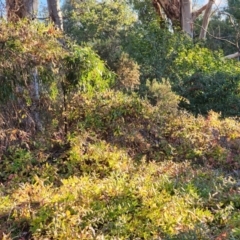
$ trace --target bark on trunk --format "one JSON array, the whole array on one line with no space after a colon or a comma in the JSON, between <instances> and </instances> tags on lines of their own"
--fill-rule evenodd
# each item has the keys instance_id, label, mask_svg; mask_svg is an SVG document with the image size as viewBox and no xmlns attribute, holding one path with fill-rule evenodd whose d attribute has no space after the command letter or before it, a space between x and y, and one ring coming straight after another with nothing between
<instances>
[{"instance_id":1,"label":"bark on trunk","mask_svg":"<svg viewBox=\"0 0 240 240\"><path fill-rule=\"evenodd\" d=\"M205 39L206 37L206 35L208 27L210 16L211 16L212 6L214 2L214 0L209 0L209 1L206 8L203 19L203 21L199 37L201 39Z\"/></svg>"},{"instance_id":2,"label":"bark on trunk","mask_svg":"<svg viewBox=\"0 0 240 240\"><path fill-rule=\"evenodd\" d=\"M180 1L178 0L154 0L152 1L153 5L159 4L167 16L172 21L173 25L180 25L180 19L181 21L180 12Z\"/></svg>"},{"instance_id":3,"label":"bark on trunk","mask_svg":"<svg viewBox=\"0 0 240 240\"><path fill-rule=\"evenodd\" d=\"M192 9L192 0L182 0L181 3L181 24L182 30L188 34L192 39L193 37L193 26Z\"/></svg>"},{"instance_id":4,"label":"bark on trunk","mask_svg":"<svg viewBox=\"0 0 240 240\"><path fill-rule=\"evenodd\" d=\"M165 20L163 15L161 7L158 1L157 0L153 0L152 2L154 7L155 8L157 13L160 17L161 20Z\"/></svg>"},{"instance_id":5,"label":"bark on trunk","mask_svg":"<svg viewBox=\"0 0 240 240\"><path fill-rule=\"evenodd\" d=\"M59 0L48 0L47 3L48 1L48 6L49 14L50 18L54 23L60 30L63 30L63 25L62 14L61 12Z\"/></svg>"},{"instance_id":6,"label":"bark on trunk","mask_svg":"<svg viewBox=\"0 0 240 240\"><path fill-rule=\"evenodd\" d=\"M34 120L36 124L36 130L43 131L43 128L41 120L39 114L38 106L40 101L39 84L39 80L37 67L35 67L33 73L33 90L32 95L33 93L32 100L32 107L34 116Z\"/></svg>"},{"instance_id":7,"label":"bark on trunk","mask_svg":"<svg viewBox=\"0 0 240 240\"><path fill-rule=\"evenodd\" d=\"M152 0L153 5L154 5L157 11L156 5L157 4L159 4L165 13L168 18L172 21L173 25L178 26L176 25L181 26L182 30L186 32L190 37L193 37L193 28L194 22L199 15L205 10L206 10L204 17L203 29L207 30L209 19L211 12L212 6L214 2L214 0L209 0L209 3L208 3L199 9L200 10L194 11L192 9L192 0ZM206 31L204 31L202 36L206 35ZM159 15L159 10L158 12Z\"/></svg>"},{"instance_id":8,"label":"bark on trunk","mask_svg":"<svg viewBox=\"0 0 240 240\"><path fill-rule=\"evenodd\" d=\"M7 17L8 21L18 21L19 19L26 18L33 19L36 17L38 9L38 0L6 0Z\"/></svg>"}]
</instances>

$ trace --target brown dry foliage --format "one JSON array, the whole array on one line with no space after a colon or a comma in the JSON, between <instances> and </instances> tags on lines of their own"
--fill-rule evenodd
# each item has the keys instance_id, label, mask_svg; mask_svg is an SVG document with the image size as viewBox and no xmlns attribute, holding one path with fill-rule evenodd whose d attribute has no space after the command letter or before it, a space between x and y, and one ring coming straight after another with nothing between
<instances>
[{"instance_id":1,"label":"brown dry foliage","mask_svg":"<svg viewBox=\"0 0 240 240\"><path fill-rule=\"evenodd\" d=\"M124 53L122 53L121 57L120 57L116 73L117 73L118 78L117 76L116 88L119 89L133 90L134 89L140 84L140 73L138 64L131 59L128 54Z\"/></svg>"}]
</instances>

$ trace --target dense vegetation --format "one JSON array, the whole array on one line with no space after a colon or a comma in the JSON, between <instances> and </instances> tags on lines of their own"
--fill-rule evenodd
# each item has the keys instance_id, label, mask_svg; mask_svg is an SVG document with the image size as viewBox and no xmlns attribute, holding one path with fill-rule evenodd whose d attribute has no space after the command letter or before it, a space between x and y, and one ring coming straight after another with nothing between
<instances>
[{"instance_id":1,"label":"dense vegetation","mask_svg":"<svg viewBox=\"0 0 240 240\"><path fill-rule=\"evenodd\" d=\"M186 239L240 239L240 126L239 122L240 106L239 86L240 68L238 61L223 59L223 52L215 48L211 49L213 38L204 43L194 43L179 31L171 32L167 26L159 28L159 22L153 8L142 1L123 1L66 1L63 10L68 20L64 22L66 33L60 31L50 24L24 20L14 23L1 21L0 42L0 204L0 239Z\"/></svg>"}]
</instances>

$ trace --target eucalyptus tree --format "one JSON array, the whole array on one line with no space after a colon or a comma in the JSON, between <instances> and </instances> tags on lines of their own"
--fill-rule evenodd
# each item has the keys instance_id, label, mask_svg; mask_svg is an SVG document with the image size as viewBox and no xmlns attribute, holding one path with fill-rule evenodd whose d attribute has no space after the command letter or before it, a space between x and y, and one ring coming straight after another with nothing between
<instances>
[{"instance_id":1,"label":"eucalyptus tree","mask_svg":"<svg viewBox=\"0 0 240 240\"><path fill-rule=\"evenodd\" d=\"M181 27L181 29L185 32L191 37L193 38L193 28L196 18L204 12L203 20L202 25L201 32L199 37L202 39L206 39L206 31L208 27L209 21L209 19L211 15L211 11L215 0L209 0L208 3L203 6L197 10L193 10L192 4L192 0L171 0L173 1L165 0L152 0L154 6L161 18L162 16L161 12L164 12L168 18L172 21L173 26Z\"/></svg>"},{"instance_id":2,"label":"eucalyptus tree","mask_svg":"<svg viewBox=\"0 0 240 240\"><path fill-rule=\"evenodd\" d=\"M211 19L208 30L208 38L206 42L206 46L207 46L214 50L219 49L223 50L224 54L226 55L225 58L235 58L240 56L240 24L240 0L228 0L228 4L220 9L219 9L217 13L212 16ZM235 53L231 53L235 51Z\"/></svg>"},{"instance_id":3,"label":"eucalyptus tree","mask_svg":"<svg viewBox=\"0 0 240 240\"><path fill-rule=\"evenodd\" d=\"M38 0L21 0L15 1L17 0L6 0L6 4L7 18L8 21L17 21L24 18L33 19L37 18L38 8L38 4L39 4ZM60 1L58 0L47 0L49 15L49 17L59 29L63 30L63 24L62 15L60 7Z\"/></svg>"},{"instance_id":4,"label":"eucalyptus tree","mask_svg":"<svg viewBox=\"0 0 240 240\"><path fill-rule=\"evenodd\" d=\"M60 1L58 0L47 0L48 6L49 16L50 18L54 23L60 30L63 30L63 21L62 14L60 6Z\"/></svg>"},{"instance_id":5,"label":"eucalyptus tree","mask_svg":"<svg viewBox=\"0 0 240 240\"><path fill-rule=\"evenodd\" d=\"M38 0L18 0L20 1L12 0L6 0L6 4L7 16L8 21L16 21L23 18L31 18L31 19L36 17L38 9Z\"/></svg>"},{"instance_id":6,"label":"eucalyptus tree","mask_svg":"<svg viewBox=\"0 0 240 240\"><path fill-rule=\"evenodd\" d=\"M170 19L174 27L179 27L193 39L194 33L194 26L197 18L202 14L203 14L199 37L201 39L206 39L208 31L209 22L212 16L213 12L213 7L216 1L217 0L210 0L203 6L197 10L193 10L192 4L192 0L171 0L173 1L165 0L151 0L156 10L160 17L162 17L162 12L166 15L168 19ZM230 24L234 25L235 29L240 25L236 21L239 16L239 4L240 6L239 0L228 0L229 10L228 18L230 19ZM236 36L237 40L233 42L223 37L218 37L212 36L219 40L227 42L233 45L238 49L236 53L225 56L225 58L234 58L240 56L240 50L238 44L240 34L238 29L237 31Z\"/></svg>"}]
</instances>

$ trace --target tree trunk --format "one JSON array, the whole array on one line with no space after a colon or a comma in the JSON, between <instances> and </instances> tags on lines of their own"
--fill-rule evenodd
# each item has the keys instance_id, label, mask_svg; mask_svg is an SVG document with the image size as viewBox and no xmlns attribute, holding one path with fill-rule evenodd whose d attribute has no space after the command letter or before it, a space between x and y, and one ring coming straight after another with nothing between
<instances>
[{"instance_id":1,"label":"tree trunk","mask_svg":"<svg viewBox=\"0 0 240 240\"><path fill-rule=\"evenodd\" d=\"M158 0L153 0L152 2L155 9L156 9L157 13L158 14L160 18L160 22L161 26L166 26L162 23L165 23L167 19L166 18L165 14L163 14L162 9L159 3L159 2L156 1Z\"/></svg>"},{"instance_id":2,"label":"tree trunk","mask_svg":"<svg viewBox=\"0 0 240 240\"><path fill-rule=\"evenodd\" d=\"M152 0L153 5L156 6L156 4L159 4L165 13L168 18L171 19L172 23L172 24L176 26L176 25L180 26L181 19L180 10L180 1L178 0L171 0L173 1L167 0ZM158 13L159 15L159 10Z\"/></svg>"},{"instance_id":3,"label":"tree trunk","mask_svg":"<svg viewBox=\"0 0 240 240\"><path fill-rule=\"evenodd\" d=\"M182 0L181 3L181 24L182 30L188 34L192 39L193 37L193 24L192 7L192 0Z\"/></svg>"},{"instance_id":4,"label":"tree trunk","mask_svg":"<svg viewBox=\"0 0 240 240\"><path fill-rule=\"evenodd\" d=\"M205 39L206 37L206 35L208 27L209 21L211 14L212 6L214 2L214 0L209 0L209 2L208 3L204 14L202 26L199 38L201 39Z\"/></svg>"},{"instance_id":5,"label":"tree trunk","mask_svg":"<svg viewBox=\"0 0 240 240\"><path fill-rule=\"evenodd\" d=\"M8 21L18 21L19 19L26 18L33 19L36 17L38 9L38 0L6 0L7 17Z\"/></svg>"},{"instance_id":6,"label":"tree trunk","mask_svg":"<svg viewBox=\"0 0 240 240\"><path fill-rule=\"evenodd\" d=\"M49 15L51 20L52 20L57 27L61 30L63 30L63 25L62 14L61 12L59 0L47 0L48 4Z\"/></svg>"},{"instance_id":7,"label":"tree trunk","mask_svg":"<svg viewBox=\"0 0 240 240\"><path fill-rule=\"evenodd\" d=\"M38 9L38 0L6 0L7 16L8 21L16 22L17 21L23 18L33 19L36 17ZM39 114L39 110L38 107L40 99L39 91L38 72L36 66L31 74L32 78L32 80L30 86L30 96L32 101L31 110L31 114L33 115L34 121L36 125L36 129L41 131L43 130L42 125Z\"/></svg>"},{"instance_id":8,"label":"tree trunk","mask_svg":"<svg viewBox=\"0 0 240 240\"><path fill-rule=\"evenodd\" d=\"M173 26L181 26L182 30L188 34L192 39L193 37L193 27L195 19L205 10L206 10L204 25L206 31L208 29L207 28L211 11L214 0L209 0L209 3L200 8L199 10L195 11L192 10L192 0L152 0L153 5L156 6L156 3L158 3L164 11L167 16L172 22Z\"/></svg>"},{"instance_id":9,"label":"tree trunk","mask_svg":"<svg viewBox=\"0 0 240 240\"><path fill-rule=\"evenodd\" d=\"M33 74L33 84L32 89L33 87L32 96L32 106L31 106L33 110L34 118L36 126L36 129L42 132L43 130L43 128L39 114L38 106L40 101L39 81L39 80L37 67L35 67L32 76Z\"/></svg>"}]
</instances>

